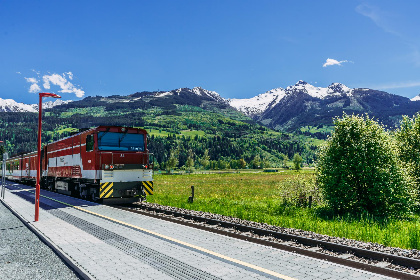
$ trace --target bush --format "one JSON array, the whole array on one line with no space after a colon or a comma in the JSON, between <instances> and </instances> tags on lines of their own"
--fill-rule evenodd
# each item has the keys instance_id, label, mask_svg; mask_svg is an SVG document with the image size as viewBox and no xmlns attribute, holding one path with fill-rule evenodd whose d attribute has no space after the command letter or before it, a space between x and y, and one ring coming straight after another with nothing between
<instances>
[{"instance_id":1,"label":"bush","mask_svg":"<svg viewBox=\"0 0 420 280\"><path fill-rule=\"evenodd\" d=\"M383 216L403 214L408 211L409 200L407 175L399 162L396 143L381 125L368 117L350 116L345 114L342 119L334 119L335 128L325 145L320 149L317 167L317 181L329 206L338 214L343 214L347 213L358 214L366 212L376 216Z\"/></svg>"},{"instance_id":2,"label":"bush","mask_svg":"<svg viewBox=\"0 0 420 280\"><path fill-rule=\"evenodd\" d=\"M315 184L315 180L314 176L302 175L303 174L286 179L279 184L279 195L282 199L282 203L283 207L288 206L305 207L309 207L309 197L312 197L312 206L317 206L322 204L322 196L319 191Z\"/></svg>"},{"instance_id":3,"label":"bush","mask_svg":"<svg viewBox=\"0 0 420 280\"><path fill-rule=\"evenodd\" d=\"M420 115L418 112L417 115L412 118L405 116L403 118L400 128L396 131L395 136L398 141L399 155L400 159L404 164L408 171L410 178L414 185L413 192L415 196L417 201L417 205L419 204L420 196L420 129Z\"/></svg>"},{"instance_id":4,"label":"bush","mask_svg":"<svg viewBox=\"0 0 420 280\"><path fill-rule=\"evenodd\" d=\"M301 165L303 161L302 157L297 153L293 155L295 156L293 158L292 162L293 160L294 169L298 171L301 169Z\"/></svg>"}]
</instances>

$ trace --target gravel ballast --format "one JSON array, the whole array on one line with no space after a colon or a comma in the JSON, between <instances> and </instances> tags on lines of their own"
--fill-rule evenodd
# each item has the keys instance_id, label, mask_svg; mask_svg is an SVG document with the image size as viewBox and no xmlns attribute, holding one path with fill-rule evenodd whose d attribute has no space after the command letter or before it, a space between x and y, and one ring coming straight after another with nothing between
<instances>
[{"instance_id":1,"label":"gravel ballast","mask_svg":"<svg viewBox=\"0 0 420 280\"><path fill-rule=\"evenodd\" d=\"M30 230L7 208L0 201L0 279L80 279L77 275L45 244Z\"/></svg>"}]
</instances>

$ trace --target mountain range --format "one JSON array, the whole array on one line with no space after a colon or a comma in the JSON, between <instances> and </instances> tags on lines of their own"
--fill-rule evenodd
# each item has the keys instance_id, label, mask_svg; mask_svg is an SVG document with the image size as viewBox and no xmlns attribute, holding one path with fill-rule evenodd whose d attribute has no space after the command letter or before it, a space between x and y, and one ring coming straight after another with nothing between
<instances>
[{"instance_id":1,"label":"mountain range","mask_svg":"<svg viewBox=\"0 0 420 280\"><path fill-rule=\"evenodd\" d=\"M0 112L38 112L38 104L29 104L19 103L15 101L12 99L4 99L0 98ZM70 100L64 101L60 99L56 99L58 100L52 101L44 102L42 108L45 109L49 109L59 105L66 104L73 101Z\"/></svg>"},{"instance_id":2,"label":"mountain range","mask_svg":"<svg viewBox=\"0 0 420 280\"><path fill-rule=\"evenodd\" d=\"M216 92L197 87L192 89L184 88L169 91L139 92L126 96L115 95L106 97L96 96L73 102L58 100L44 103L42 108L67 109L71 108L104 107L107 111L118 110L132 110L158 108L164 111L175 112L179 106L194 106L212 112L221 113L238 120L246 120L260 123L267 127L278 130L295 130L303 126L331 125L334 117L341 116L344 112L348 114L362 114L366 113L374 117L386 125L393 127L399 123L403 115L413 115L420 110L420 96L411 99L381 91L365 88L351 88L339 83L334 83L325 88L317 87L300 80L294 85L284 88L276 88L248 99L225 99ZM30 105L16 102L10 99L0 99L0 112L36 112L38 106L34 104Z\"/></svg>"}]
</instances>

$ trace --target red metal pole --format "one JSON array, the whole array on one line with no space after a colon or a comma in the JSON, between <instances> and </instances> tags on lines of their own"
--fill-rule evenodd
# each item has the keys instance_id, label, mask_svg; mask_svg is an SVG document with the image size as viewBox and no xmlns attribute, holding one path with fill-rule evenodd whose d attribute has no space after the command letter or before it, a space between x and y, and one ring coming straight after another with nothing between
<instances>
[{"instance_id":1,"label":"red metal pole","mask_svg":"<svg viewBox=\"0 0 420 280\"><path fill-rule=\"evenodd\" d=\"M37 170L36 186L35 205L35 221L36 223L39 219L39 209L40 189L40 177L41 157L41 137L42 117L42 96L40 93L39 98L39 109L38 130L38 149Z\"/></svg>"}]
</instances>

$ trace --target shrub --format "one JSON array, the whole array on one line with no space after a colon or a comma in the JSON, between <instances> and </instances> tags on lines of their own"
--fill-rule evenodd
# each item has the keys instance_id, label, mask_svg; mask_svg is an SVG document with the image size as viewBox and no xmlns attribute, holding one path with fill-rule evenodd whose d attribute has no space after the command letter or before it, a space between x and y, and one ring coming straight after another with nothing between
<instances>
[{"instance_id":1,"label":"shrub","mask_svg":"<svg viewBox=\"0 0 420 280\"><path fill-rule=\"evenodd\" d=\"M301 165L303 161L302 157L297 153L293 155L295 156L293 158L292 162L293 160L294 169L298 171L301 169Z\"/></svg>"},{"instance_id":2,"label":"shrub","mask_svg":"<svg viewBox=\"0 0 420 280\"><path fill-rule=\"evenodd\" d=\"M309 176L305 174L300 174L296 176L285 180L280 183L279 191L279 195L282 199L282 205L284 206L309 207L309 196L312 200L312 206L317 206L322 204L322 197L318 189L315 184L315 180L314 176Z\"/></svg>"},{"instance_id":3,"label":"shrub","mask_svg":"<svg viewBox=\"0 0 420 280\"><path fill-rule=\"evenodd\" d=\"M343 118L334 120L335 128L331 136L320 150L317 168L317 181L329 206L338 214L350 213L357 214L366 212L376 216L383 216L407 213L409 201L407 176L398 159L397 146L395 142L382 126L367 116L349 116L344 114Z\"/></svg>"},{"instance_id":4,"label":"shrub","mask_svg":"<svg viewBox=\"0 0 420 280\"><path fill-rule=\"evenodd\" d=\"M398 148L400 160L403 162L405 167L407 168L410 179L413 182L414 186L413 192L415 196L417 201L417 205L419 204L420 196L419 197L420 191L420 115L418 112L417 115L412 118L405 116L403 118L400 128L396 131L395 135L398 142Z\"/></svg>"}]
</instances>

